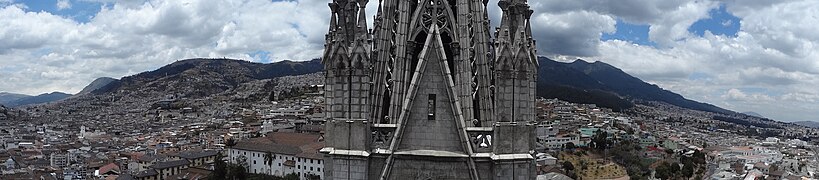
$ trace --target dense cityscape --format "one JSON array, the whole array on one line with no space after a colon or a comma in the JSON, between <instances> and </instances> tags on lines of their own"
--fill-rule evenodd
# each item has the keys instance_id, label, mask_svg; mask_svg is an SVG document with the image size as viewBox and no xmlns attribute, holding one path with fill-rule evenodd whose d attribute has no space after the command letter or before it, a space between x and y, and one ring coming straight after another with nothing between
<instances>
[{"instance_id":1,"label":"dense cityscape","mask_svg":"<svg viewBox=\"0 0 819 180\"><path fill-rule=\"evenodd\" d=\"M292 174L301 179L323 179L323 159L319 151L324 146L323 89L317 74L280 78L292 83L293 94L275 93L266 100L250 103L194 103L213 99L166 99L145 103L148 108L153 104L155 108L113 109L106 113L95 114L100 120L83 119L81 113L91 113L73 108L97 109L96 105L58 107L46 105L23 108L34 115L23 121L4 120L2 133L3 149L0 154L3 164L2 179L204 179L226 171L217 169L242 165L247 174L230 176L263 178L267 175L285 178ZM537 173L549 179L660 179L692 178L699 179L741 179L750 178L791 179L816 178L818 166L816 137L817 129L791 126L773 136L758 134L749 135L747 131L765 131L765 128L740 125L712 119L713 113L684 109L666 104L641 105L623 112L617 112L591 104L576 104L559 99L537 99ZM793 137L814 137L814 142L804 141Z\"/></svg>"},{"instance_id":2,"label":"dense cityscape","mask_svg":"<svg viewBox=\"0 0 819 180\"><path fill-rule=\"evenodd\" d=\"M0 0L0 180L520 180L819 180L819 93L814 92L819 83L819 37L813 32L817 27L819 3L810 0L770 1L682 0L678 1L454 0L247 0L242 1L164 0Z\"/></svg>"}]
</instances>

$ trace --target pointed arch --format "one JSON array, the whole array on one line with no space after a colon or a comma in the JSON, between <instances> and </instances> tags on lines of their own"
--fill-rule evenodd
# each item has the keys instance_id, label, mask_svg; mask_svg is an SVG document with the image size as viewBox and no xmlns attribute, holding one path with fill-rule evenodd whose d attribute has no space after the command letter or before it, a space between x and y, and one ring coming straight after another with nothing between
<instances>
[{"instance_id":1,"label":"pointed arch","mask_svg":"<svg viewBox=\"0 0 819 180\"><path fill-rule=\"evenodd\" d=\"M409 39L415 39L415 36L422 32L428 31L431 28L432 24L437 24L439 32L445 32L451 36L449 37L458 37L457 33L454 29L456 18L455 13L453 13L452 7L447 0L421 0L413 14L410 23L410 31L413 36Z\"/></svg>"}]
</instances>

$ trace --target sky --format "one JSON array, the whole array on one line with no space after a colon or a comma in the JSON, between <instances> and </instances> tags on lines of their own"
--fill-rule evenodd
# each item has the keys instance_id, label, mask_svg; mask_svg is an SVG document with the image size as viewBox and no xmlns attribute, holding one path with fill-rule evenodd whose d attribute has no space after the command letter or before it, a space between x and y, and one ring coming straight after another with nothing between
<instances>
[{"instance_id":1,"label":"sky","mask_svg":"<svg viewBox=\"0 0 819 180\"><path fill-rule=\"evenodd\" d=\"M535 12L532 17L532 27L540 55L567 62L579 59L609 63L636 77L692 99L740 112L751 111L781 121L819 120L819 32L819 0L605 0L588 1L566 0L529 0L530 6ZM0 0L0 92L12 92L33 95L56 91L75 93L98 77L121 77L155 69L181 59L200 57L227 57L267 63L285 60L310 60L321 56L329 19L328 0L249 0L233 1L211 0ZM496 0L489 0L489 13L492 25L499 24L500 12ZM378 1L370 1L367 8L368 17L374 15Z\"/></svg>"}]
</instances>

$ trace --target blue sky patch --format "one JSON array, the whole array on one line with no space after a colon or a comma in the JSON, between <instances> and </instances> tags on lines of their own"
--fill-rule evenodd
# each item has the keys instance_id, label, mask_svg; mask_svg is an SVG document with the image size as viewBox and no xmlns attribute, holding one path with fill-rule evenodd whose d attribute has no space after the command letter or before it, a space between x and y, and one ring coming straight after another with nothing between
<instances>
[{"instance_id":1,"label":"blue sky patch","mask_svg":"<svg viewBox=\"0 0 819 180\"><path fill-rule=\"evenodd\" d=\"M48 12L52 14L72 19L77 22L84 23L88 22L100 11L103 4L98 2L78 1L70 1L71 6L68 8L60 10L57 5L57 0L29 0L25 1L18 1L24 4L29 8L25 11L34 12Z\"/></svg>"},{"instance_id":2,"label":"blue sky patch","mask_svg":"<svg viewBox=\"0 0 819 180\"><path fill-rule=\"evenodd\" d=\"M697 35L702 36L704 35L705 31L709 31L715 35L724 35L728 36L735 37L740 27L740 19L727 11L724 4L719 7L720 8L710 10L709 13L710 18L705 19L701 19L697 21L688 28L688 31Z\"/></svg>"},{"instance_id":3,"label":"blue sky patch","mask_svg":"<svg viewBox=\"0 0 819 180\"><path fill-rule=\"evenodd\" d=\"M270 56L270 52L261 50L256 50L258 51L251 52L247 54L252 57L255 61L265 63L271 63L272 61Z\"/></svg>"},{"instance_id":4,"label":"blue sky patch","mask_svg":"<svg viewBox=\"0 0 819 180\"><path fill-rule=\"evenodd\" d=\"M688 79L693 80L707 80L712 78L712 76L708 74L700 72L694 72L689 75Z\"/></svg>"},{"instance_id":5,"label":"blue sky patch","mask_svg":"<svg viewBox=\"0 0 819 180\"><path fill-rule=\"evenodd\" d=\"M36 57L39 57L47 55L51 53L52 51L52 49L47 47L43 47L31 52L32 55Z\"/></svg>"},{"instance_id":6,"label":"blue sky patch","mask_svg":"<svg viewBox=\"0 0 819 180\"><path fill-rule=\"evenodd\" d=\"M738 89L745 93L752 94L763 94L765 95L774 97L775 96L779 96L783 95L783 93L768 88L758 87L743 87Z\"/></svg>"},{"instance_id":7,"label":"blue sky patch","mask_svg":"<svg viewBox=\"0 0 819 180\"><path fill-rule=\"evenodd\" d=\"M641 45L656 46L656 43L649 40L649 25L631 24L618 19L615 26L617 30L613 33L605 33L601 36L601 40L605 41L614 39L626 41Z\"/></svg>"}]
</instances>

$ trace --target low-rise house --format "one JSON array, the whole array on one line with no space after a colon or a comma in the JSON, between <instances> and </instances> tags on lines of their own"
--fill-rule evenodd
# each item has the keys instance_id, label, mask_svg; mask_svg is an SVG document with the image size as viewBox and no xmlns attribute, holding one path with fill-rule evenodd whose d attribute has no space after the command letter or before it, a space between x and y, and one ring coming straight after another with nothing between
<instances>
[{"instance_id":1,"label":"low-rise house","mask_svg":"<svg viewBox=\"0 0 819 180\"><path fill-rule=\"evenodd\" d=\"M159 174L156 170L152 169L148 169L140 172L135 175L133 175L134 179L143 180L159 180Z\"/></svg>"},{"instance_id":2,"label":"low-rise house","mask_svg":"<svg viewBox=\"0 0 819 180\"><path fill-rule=\"evenodd\" d=\"M567 148L566 145L570 143L571 143L576 146L578 146L581 144L579 135L575 134L559 134L555 136L539 137L536 140L546 148L551 149L560 149Z\"/></svg>"},{"instance_id":3,"label":"low-rise house","mask_svg":"<svg viewBox=\"0 0 819 180\"><path fill-rule=\"evenodd\" d=\"M177 155L179 157L187 160L190 162L189 167L197 167L213 163L218 153L218 151L212 150L206 150L204 151L196 151L182 152Z\"/></svg>"},{"instance_id":4,"label":"low-rise house","mask_svg":"<svg viewBox=\"0 0 819 180\"><path fill-rule=\"evenodd\" d=\"M173 175L177 174L183 170L188 168L189 163L188 160L183 159L179 160L175 160L171 161L159 162L150 167L158 173L158 178L161 179L165 179L170 176Z\"/></svg>"},{"instance_id":5,"label":"low-rise house","mask_svg":"<svg viewBox=\"0 0 819 180\"><path fill-rule=\"evenodd\" d=\"M149 167L153 165L158 162L168 160L168 157L164 155L157 155L148 154L138 157L137 161L139 164L139 171L143 171L149 169Z\"/></svg>"},{"instance_id":6,"label":"low-rise house","mask_svg":"<svg viewBox=\"0 0 819 180\"><path fill-rule=\"evenodd\" d=\"M50 154L50 165L54 167L64 168L65 167L68 165L69 159L67 154L57 153L54 153Z\"/></svg>"},{"instance_id":7,"label":"low-rise house","mask_svg":"<svg viewBox=\"0 0 819 180\"><path fill-rule=\"evenodd\" d=\"M94 176L100 178L104 178L112 176L119 176L121 173L119 166L118 166L114 163L110 163L106 165L101 167L97 170L95 171Z\"/></svg>"},{"instance_id":8,"label":"low-rise house","mask_svg":"<svg viewBox=\"0 0 819 180\"><path fill-rule=\"evenodd\" d=\"M312 176L323 179L324 175L322 170L324 166L323 159L317 151L324 147L323 138L319 135L313 134L278 132L269 134L265 137L249 139L238 143L229 150L228 157L231 163L245 164L248 168L248 172L252 173L267 174L277 176L282 176L293 173L297 174L301 178ZM267 160L272 160L269 164Z\"/></svg>"},{"instance_id":9,"label":"low-rise house","mask_svg":"<svg viewBox=\"0 0 819 180\"><path fill-rule=\"evenodd\" d=\"M753 168L758 170L766 174L770 173L769 172L770 166L762 162L757 162L756 164L755 162Z\"/></svg>"}]
</instances>

